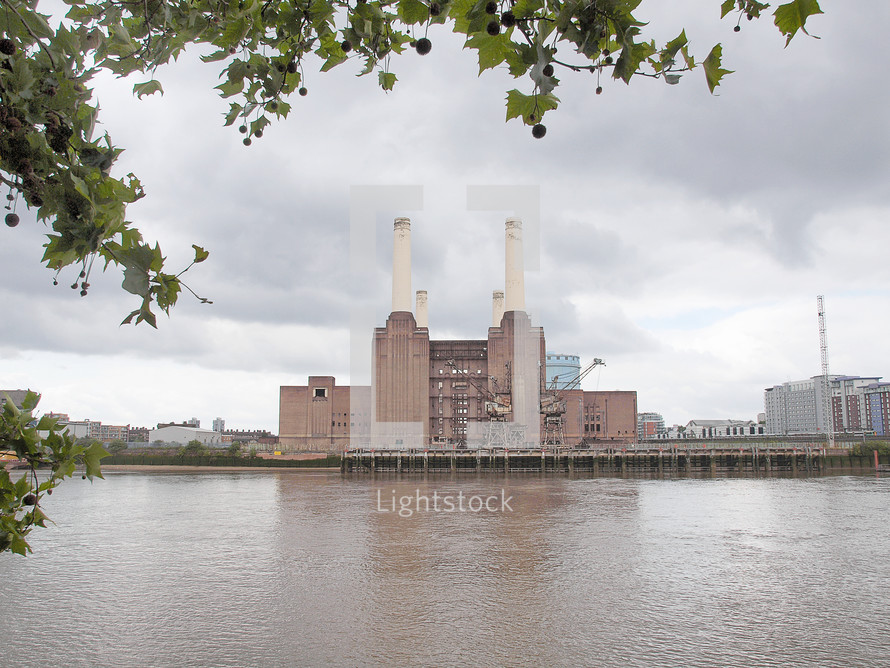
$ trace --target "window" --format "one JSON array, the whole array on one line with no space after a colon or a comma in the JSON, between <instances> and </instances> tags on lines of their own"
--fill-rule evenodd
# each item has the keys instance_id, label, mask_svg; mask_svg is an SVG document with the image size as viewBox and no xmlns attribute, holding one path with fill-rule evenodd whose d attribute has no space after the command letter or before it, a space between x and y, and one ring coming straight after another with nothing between
<instances>
[{"instance_id":1,"label":"window","mask_svg":"<svg viewBox=\"0 0 890 668\"><path fill-rule=\"evenodd\" d=\"M322 387L318 387L313 389L313 398L327 398L327 388Z\"/></svg>"}]
</instances>

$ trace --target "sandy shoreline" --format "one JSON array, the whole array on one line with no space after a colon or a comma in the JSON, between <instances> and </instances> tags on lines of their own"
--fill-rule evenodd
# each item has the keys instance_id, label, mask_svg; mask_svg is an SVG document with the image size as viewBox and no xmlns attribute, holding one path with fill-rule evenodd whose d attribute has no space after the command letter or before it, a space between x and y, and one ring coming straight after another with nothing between
<instances>
[{"instance_id":1,"label":"sandy shoreline","mask_svg":"<svg viewBox=\"0 0 890 668\"><path fill-rule=\"evenodd\" d=\"M157 472L162 473L231 472L285 472L289 473L312 472L339 472L339 467L275 467L227 466L151 465L109 465L101 465L102 472Z\"/></svg>"}]
</instances>

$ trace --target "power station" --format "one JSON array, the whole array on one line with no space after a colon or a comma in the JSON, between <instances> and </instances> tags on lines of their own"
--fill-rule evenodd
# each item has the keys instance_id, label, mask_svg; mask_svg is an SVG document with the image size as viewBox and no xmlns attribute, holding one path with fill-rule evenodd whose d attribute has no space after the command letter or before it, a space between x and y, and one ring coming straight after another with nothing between
<instances>
[{"instance_id":1,"label":"power station","mask_svg":"<svg viewBox=\"0 0 890 668\"><path fill-rule=\"evenodd\" d=\"M505 289L492 292L492 321L485 340L436 340L429 337L427 291L417 291L412 301L411 276L411 222L401 216L394 221L392 276L392 310L384 325L373 330L371 386L337 386L334 376L310 376L306 386L280 386L279 433L281 449L338 452L350 447L398 448L402 449L448 447L489 448L536 447L542 444L571 446L593 441L634 442L636 438L636 391L584 391L579 388L581 377L603 361L597 359L574 379L548 379L544 330L532 324L526 311L521 219L505 219Z\"/></svg>"}]
</instances>

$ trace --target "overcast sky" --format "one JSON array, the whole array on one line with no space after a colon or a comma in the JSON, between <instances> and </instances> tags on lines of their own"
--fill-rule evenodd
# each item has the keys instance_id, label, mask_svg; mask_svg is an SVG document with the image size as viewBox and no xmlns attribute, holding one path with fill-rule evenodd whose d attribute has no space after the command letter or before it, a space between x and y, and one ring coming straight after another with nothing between
<instances>
[{"instance_id":1,"label":"overcast sky","mask_svg":"<svg viewBox=\"0 0 890 668\"><path fill-rule=\"evenodd\" d=\"M192 242L210 250L210 259L186 274L189 287L215 303L203 306L186 294L158 329L118 325L139 301L121 290L118 270L94 275L86 299L68 287L78 270L70 269L52 286L52 273L39 264L44 229L27 213L18 228L0 230L0 388L39 390L42 410L132 427L197 417L206 428L217 415L231 428L278 430L279 386L306 383L307 375L335 375L339 384L349 384L350 319L369 299L381 326L389 309L392 218L408 214L413 226L413 289L428 289L432 338L486 338L492 290L503 288L503 221L514 211L467 211L467 186L518 185L540 188L540 269L526 273L528 311L545 332L548 350L607 361L588 376L585 389L636 390L639 410L662 412L668 425L696 419L756 419L767 386L820 374L816 295L825 294L832 373L890 376L886 331L890 331L890 131L886 122L890 99L882 35L890 25L890 5L883 0L821 1L826 14L809 20L815 39L800 35L787 47L769 19L743 24L739 33L719 17L719 2L644 2L637 13L657 40L672 39L684 26L698 60L721 41L725 67L734 71L712 97L699 70L675 86L640 78L630 85L603 79L604 94L595 96L595 75L559 73L561 107L546 117L547 137L537 141L517 120L504 124L506 89L532 90L527 78L514 82L504 70L477 75L476 57L442 26L431 27L432 53L422 58L412 51L392 61L400 83L387 95L352 62L323 75L308 68L307 97L293 96L293 114L246 148L236 130L221 126L228 103L213 92L220 66L187 58L158 72L166 94L138 101L129 93L134 80L99 79L97 91L104 127L125 151L114 173L137 173L149 195L128 210L146 238L159 241L172 271L190 262ZM422 187L423 209L378 212L374 269L356 291L349 267L350 191L356 185L414 185Z\"/></svg>"}]
</instances>

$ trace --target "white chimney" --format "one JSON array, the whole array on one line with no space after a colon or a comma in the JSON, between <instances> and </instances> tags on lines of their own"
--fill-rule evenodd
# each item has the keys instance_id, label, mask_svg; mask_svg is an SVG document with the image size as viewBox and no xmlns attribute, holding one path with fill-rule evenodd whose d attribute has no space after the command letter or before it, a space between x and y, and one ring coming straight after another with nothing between
<instances>
[{"instance_id":1,"label":"white chimney","mask_svg":"<svg viewBox=\"0 0 890 668\"><path fill-rule=\"evenodd\" d=\"M394 227L392 302L392 312L411 312L411 260L410 237L410 219L405 217L395 218Z\"/></svg>"},{"instance_id":2,"label":"white chimney","mask_svg":"<svg viewBox=\"0 0 890 668\"><path fill-rule=\"evenodd\" d=\"M426 290L418 290L416 293L416 323L418 328L428 327L428 295Z\"/></svg>"},{"instance_id":3,"label":"white chimney","mask_svg":"<svg viewBox=\"0 0 890 668\"><path fill-rule=\"evenodd\" d=\"M505 312L514 311L525 311L524 274L522 239L522 224L519 218L512 217L506 219L505 250L505 293L504 308Z\"/></svg>"},{"instance_id":4,"label":"white chimney","mask_svg":"<svg viewBox=\"0 0 890 668\"><path fill-rule=\"evenodd\" d=\"M504 291L497 290L493 291L492 306L492 327L499 327L504 313Z\"/></svg>"}]
</instances>

